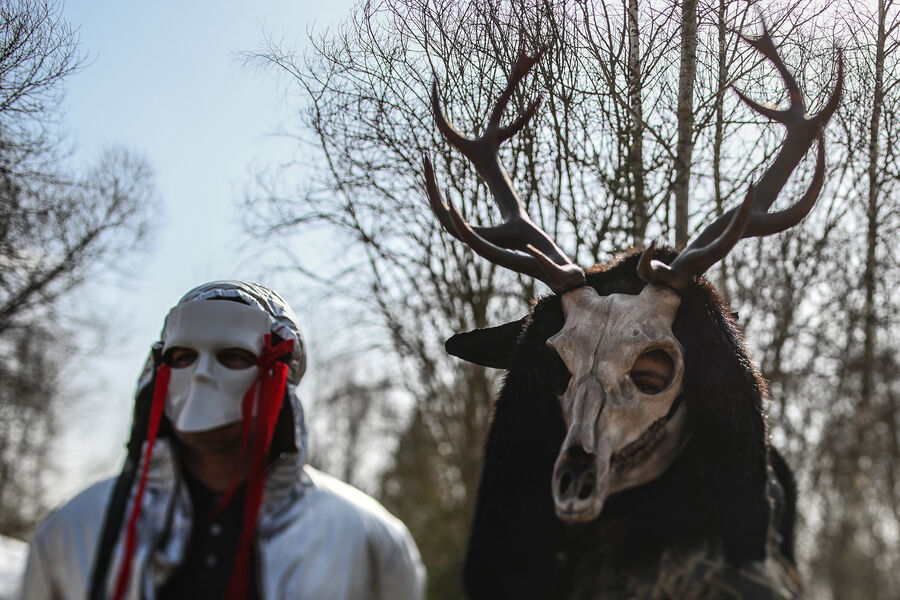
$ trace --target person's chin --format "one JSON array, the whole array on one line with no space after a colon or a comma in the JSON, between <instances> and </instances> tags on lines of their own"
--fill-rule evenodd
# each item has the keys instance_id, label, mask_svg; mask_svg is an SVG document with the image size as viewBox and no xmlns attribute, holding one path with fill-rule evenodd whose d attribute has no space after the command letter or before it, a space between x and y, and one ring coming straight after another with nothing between
<instances>
[{"instance_id":1,"label":"person's chin","mask_svg":"<svg viewBox=\"0 0 900 600\"><path fill-rule=\"evenodd\" d=\"M218 451L240 448L241 444L242 426L242 422L236 422L212 429L204 431L192 432L175 431L176 436L181 443L197 450Z\"/></svg>"}]
</instances>

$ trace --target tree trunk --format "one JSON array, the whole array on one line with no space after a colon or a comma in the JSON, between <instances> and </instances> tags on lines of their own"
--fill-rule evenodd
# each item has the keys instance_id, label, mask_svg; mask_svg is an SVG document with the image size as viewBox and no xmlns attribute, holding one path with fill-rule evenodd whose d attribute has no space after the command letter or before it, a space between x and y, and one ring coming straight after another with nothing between
<instances>
[{"instance_id":1,"label":"tree trunk","mask_svg":"<svg viewBox=\"0 0 900 600\"><path fill-rule=\"evenodd\" d=\"M871 417L872 395L874 391L876 333L877 318L875 302L877 259L876 255L878 235L879 203L880 187L879 183L880 159L879 136L884 97L884 71L886 36L886 13L885 0L879 0L873 88L871 120L869 124L868 163L868 177L866 258L863 278L864 298L863 321L863 358L861 376L860 416L862 421L860 432L861 438L867 430Z\"/></svg>"},{"instance_id":2,"label":"tree trunk","mask_svg":"<svg viewBox=\"0 0 900 600\"><path fill-rule=\"evenodd\" d=\"M721 166L721 157L724 138L724 96L727 88L728 68L726 52L727 48L726 38L729 25L726 21L727 0L719 0L717 15L717 35L718 49L717 82L715 105L715 115L713 149L713 173L714 191L717 217L722 215L724 211L724 200L721 185L722 179ZM730 295L728 287L728 279L727 256L719 262L718 290L726 302L730 302Z\"/></svg>"},{"instance_id":3,"label":"tree trunk","mask_svg":"<svg viewBox=\"0 0 900 600\"><path fill-rule=\"evenodd\" d=\"M632 217L633 229L632 242L636 245L643 245L648 222L648 218L644 186L643 153L643 140L644 128L641 92L642 88L638 12L638 0L629 0L627 14L627 27L629 48L627 78L629 103L631 110L631 124L629 134L628 169L632 188Z\"/></svg>"},{"instance_id":4,"label":"tree trunk","mask_svg":"<svg viewBox=\"0 0 900 600\"><path fill-rule=\"evenodd\" d=\"M697 24L697 0L682 0L682 30L677 112L678 136L675 164L674 191L675 209L675 244L677 249L683 249L687 242L688 228L690 177L693 148L693 133L694 125L693 94L696 74Z\"/></svg>"}]
</instances>

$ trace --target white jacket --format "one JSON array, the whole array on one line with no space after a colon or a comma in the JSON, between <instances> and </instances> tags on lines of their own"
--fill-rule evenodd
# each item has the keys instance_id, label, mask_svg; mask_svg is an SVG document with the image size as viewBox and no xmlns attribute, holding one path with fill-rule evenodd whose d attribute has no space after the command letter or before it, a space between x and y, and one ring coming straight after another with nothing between
<instances>
[{"instance_id":1,"label":"white jacket","mask_svg":"<svg viewBox=\"0 0 900 600\"><path fill-rule=\"evenodd\" d=\"M270 469L257 530L257 575L262 599L307 600L422 599L425 573L417 548L405 526L371 497L332 477L307 466L299 470L283 464ZM22 600L81 600L85 597L106 505L115 480L106 480L93 485L51 514L32 538L23 584ZM173 485L173 465L167 443L154 452L142 514L127 599L156 598L155 591L179 565L190 534L190 502L186 487ZM120 564L120 549L113 559L108 589L111 589Z\"/></svg>"}]
</instances>

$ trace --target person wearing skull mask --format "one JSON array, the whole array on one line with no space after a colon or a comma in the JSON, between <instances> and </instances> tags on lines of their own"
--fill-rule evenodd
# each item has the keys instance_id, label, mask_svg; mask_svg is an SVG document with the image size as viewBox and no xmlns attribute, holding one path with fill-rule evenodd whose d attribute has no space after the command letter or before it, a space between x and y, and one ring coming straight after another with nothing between
<instances>
[{"instance_id":1,"label":"person wearing skull mask","mask_svg":"<svg viewBox=\"0 0 900 600\"><path fill-rule=\"evenodd\" d=\"M306 432L301 404L293 388L305 372L305 349L294 312L276 292L247 282L218 281L202 285L187 293L167 315L160 341L155 344L138 384L128 456L120 477L91 486L48 517L32 539L23 585L22 600L82 598L201 598L418 599L424 594L424 568L415 544L405 526L367 495L306 465Z\"/></svg>"}]
</instances>

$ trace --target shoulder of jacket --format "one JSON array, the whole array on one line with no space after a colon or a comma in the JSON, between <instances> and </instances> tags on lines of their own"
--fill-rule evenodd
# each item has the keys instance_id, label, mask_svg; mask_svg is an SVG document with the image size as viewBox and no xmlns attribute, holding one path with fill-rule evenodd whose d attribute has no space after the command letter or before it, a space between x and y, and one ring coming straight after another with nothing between
<instances>
[{"instance_id":1,"label":"shoulder of jacket","mask_svg":"<svg viewBox=\"0 0 900 600\"><path fill-rule=\"evenodd\" d=\"M48 536L56 537L67 532L78 533L97 529L101 526L111 492L115 482L115 477L102 480L88 487L50 512L35 532L34 539L36 541Z\"/></svg>"},{"instance_id":2,"label":"shoulder of jacket","mask_svg":"<svg viewBox=\"0 0 900 600\"><path fill-rule=\"evenodd\" d=\"M406 526L375 499L364 492L332 476L306 465L303 470L313 485L307 490L308 500L315 506L312 510L323 516L330 515L346 521L356 521L371 533L382 531L398 539L407 537Z\"/></svg>"}]
</instances>

